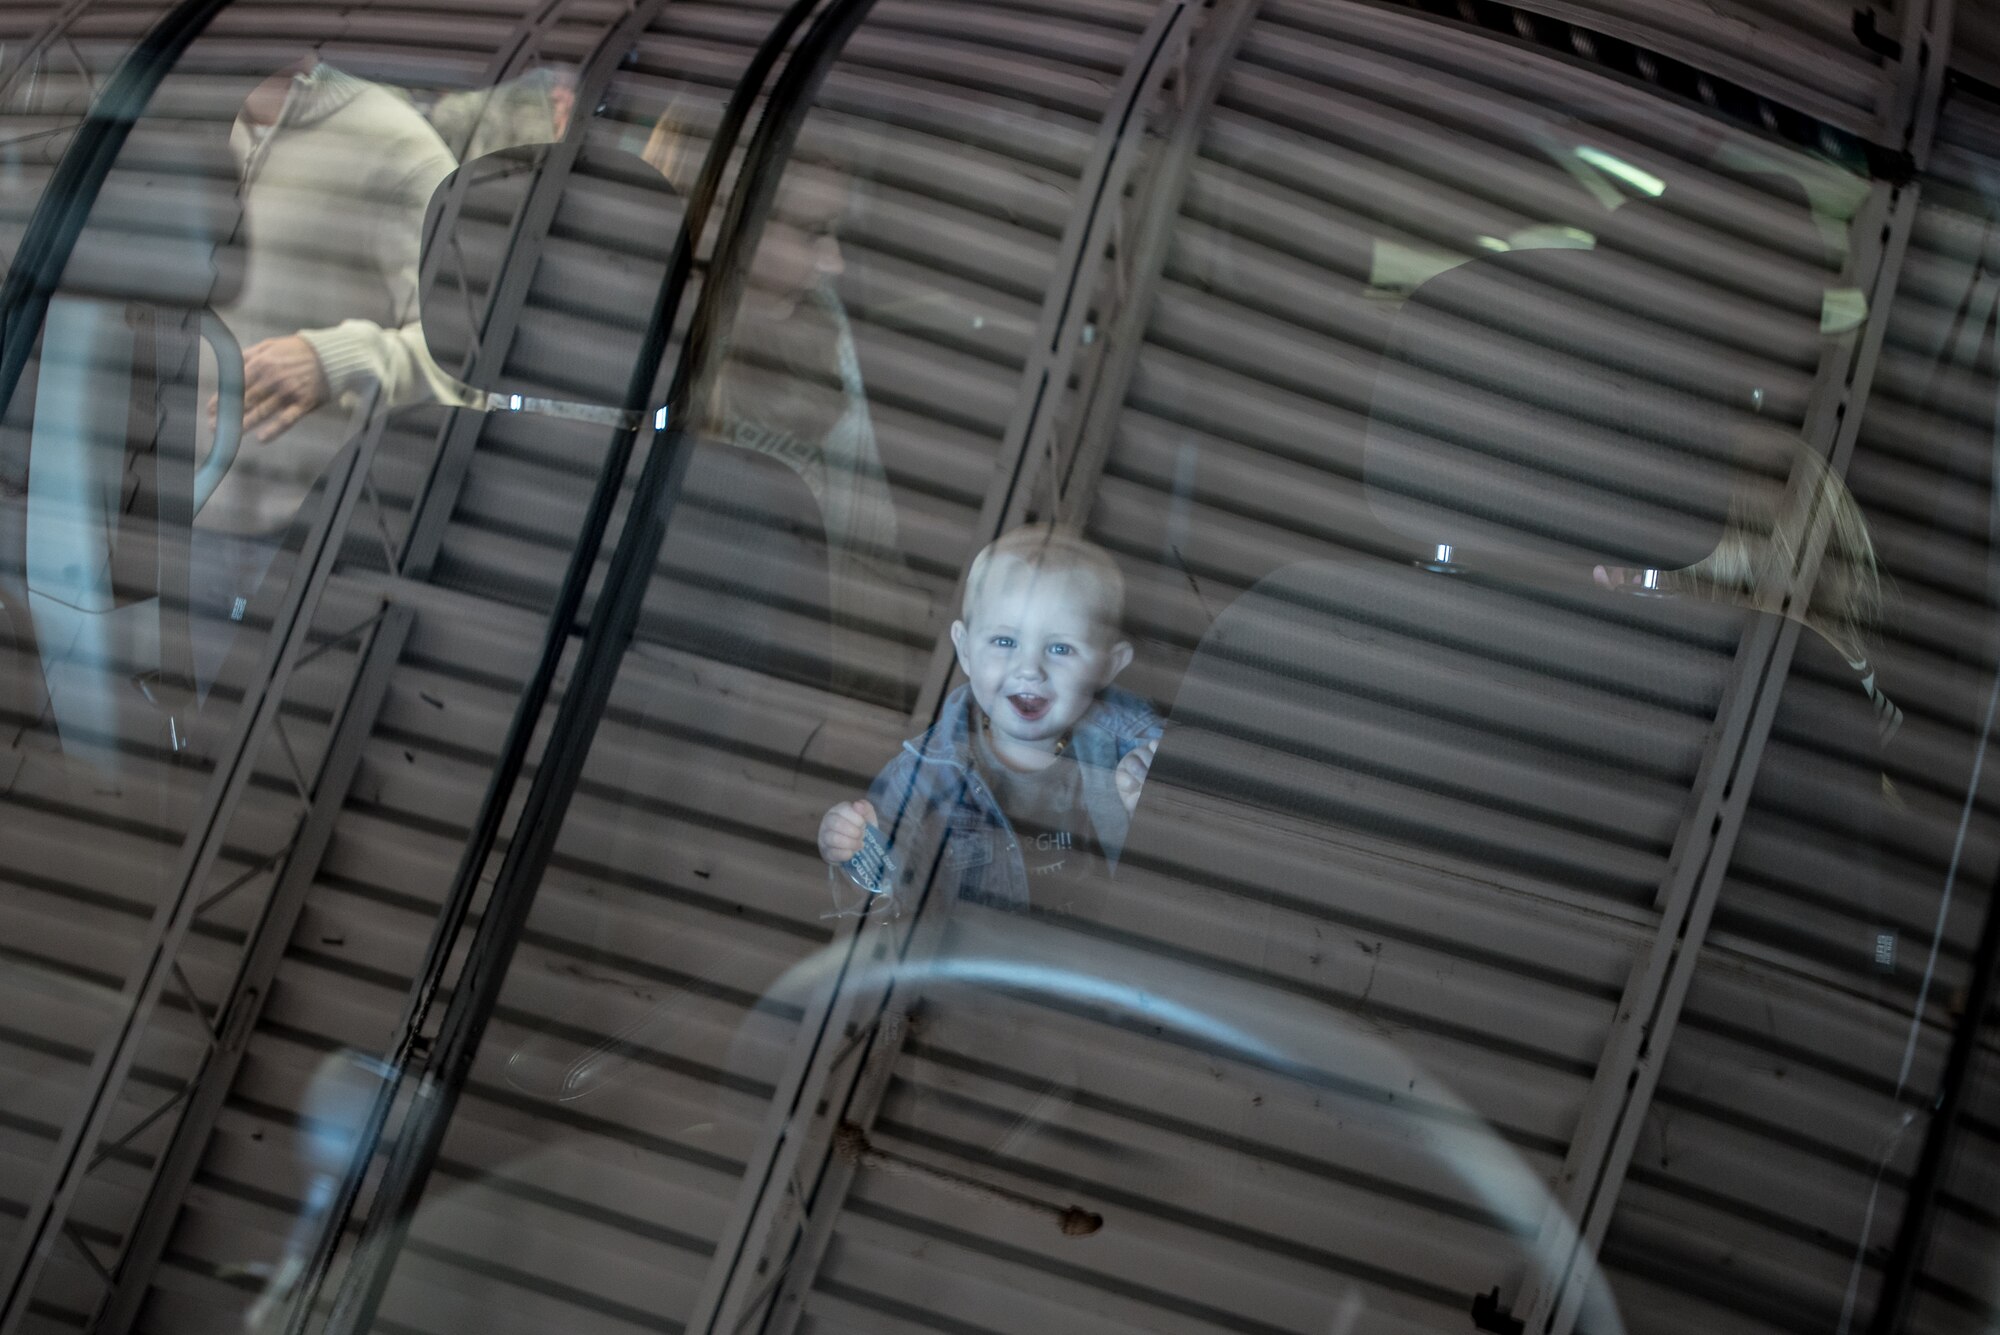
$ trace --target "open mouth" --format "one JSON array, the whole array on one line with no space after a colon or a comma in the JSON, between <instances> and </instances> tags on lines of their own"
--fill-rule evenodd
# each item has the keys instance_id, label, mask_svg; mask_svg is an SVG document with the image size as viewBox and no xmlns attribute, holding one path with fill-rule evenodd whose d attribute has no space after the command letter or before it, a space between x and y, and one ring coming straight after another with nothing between
<instances>
[{"instance_id":1,"label":"open mouth","mask_svg":"<svg viewBox=\"0 0 2000 1335\"><path fill-rule=\"evenodd\" d=\"M1030 722L1037 721L1048 712L1051 702L1048 698L1026 693L1008 695L1007 700L1020 717Z\"/></svg>"}]
</instances>

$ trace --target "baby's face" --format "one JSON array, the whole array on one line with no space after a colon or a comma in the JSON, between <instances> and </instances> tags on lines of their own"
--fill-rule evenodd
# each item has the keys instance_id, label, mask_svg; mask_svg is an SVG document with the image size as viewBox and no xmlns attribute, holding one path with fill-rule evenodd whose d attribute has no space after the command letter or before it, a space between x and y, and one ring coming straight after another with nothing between
<instances>
[{"instance_id":1,"label":"baby's face","mask_svg":"<svg viewBox=\"0 0 2000 1335\"><path fill-rule=\"evenodd\" d=\"M1059 742L1089 708L1096 694L1130 662L1132 650L1101 617L1102 599L1093 579L1080 572L1047 573L1010 561L988 574L964 621L953 623L952 636L975 698L992 723L994 745L1004 760L1033 763L1037 755L1053 755Z\"/></svg>"}]
</instances>

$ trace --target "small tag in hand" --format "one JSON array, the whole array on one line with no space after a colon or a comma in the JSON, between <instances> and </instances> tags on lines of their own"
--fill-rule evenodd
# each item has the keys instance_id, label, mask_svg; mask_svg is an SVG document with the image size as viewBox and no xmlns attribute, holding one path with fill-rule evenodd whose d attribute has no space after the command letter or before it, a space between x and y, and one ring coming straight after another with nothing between
<instances>
[{"instance_id":1,"label":"small tag in hand","mask_svg":"<svg viewBox=\"0 0 2000 1335\"><path fill-rule=\"evenodd\" d=\"M865 828L862 850L846 863L844 869L850 880L870 895L881 895L893 892L896 864L879 829L871 824Z\"/></svg>"}]
</instances>

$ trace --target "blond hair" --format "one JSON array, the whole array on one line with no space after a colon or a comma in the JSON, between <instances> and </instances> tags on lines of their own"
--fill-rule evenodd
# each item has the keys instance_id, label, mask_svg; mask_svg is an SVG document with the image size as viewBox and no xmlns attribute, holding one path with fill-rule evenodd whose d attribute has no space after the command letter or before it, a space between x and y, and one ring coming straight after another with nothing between
<instances>
[{"instance_id":1,"label":"blond hair","mask_svg":"<svg viewBox=\"0 0 2000 1335\"><path fill-rule=\"evenodd\" d=\"M1086 575L1095 592L1096 609L1100 622L1115 633L1122 623L1124 604L1124 578L1109 554L1074 530L1051 523L1017 525L980 551L967 570L962 608L963 615L970 618L974 604L998 568L1013 563L1044 575Z\"/></svg>"},{"instance_id":2,"label":"blond hair","mask_svg":"<svg viewBox=\"0 0 2000 1335\"><path fill-rule=\"evenodd\" d=\"M1782 600L1811 541L1824 534L1824 545L1808 604L1789 612L1822 635L1852 661L1864 659L1880 617L1884 599L1883 581L1866 519L1850 490L1819 454L1794 437L1786 442L1796 486L1764 477L1738 489L1731 499L1724 533L1715 550L1700 562L1667 576L1671 588L1708 597L1740 599L1767 612L1783 612Z\"/></svg>"}]
</instances>

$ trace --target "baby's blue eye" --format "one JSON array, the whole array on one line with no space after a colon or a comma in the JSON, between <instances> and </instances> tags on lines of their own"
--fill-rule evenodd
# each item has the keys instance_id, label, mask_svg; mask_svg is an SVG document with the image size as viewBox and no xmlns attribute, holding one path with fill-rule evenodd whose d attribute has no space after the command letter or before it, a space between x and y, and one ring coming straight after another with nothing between
<instances>
[{"instance_id":1,"label":"baby's blue eye","mask_svg":"<svg viewBox=\"0 0 2000 1335\"><path fill-rule=\"evenodd\" d=\"M1067 655L1074 652L1072 647L1063 643L1054 643L1049 646L1048 653L1055 655Z\"/></svg>"},{"instance_id":2,"label":"baby's blue eye","mask_svg":"<svg viewBox=\"0 0 2000 1335\"><path fill-rule=\"evenodd\" d=\"M1010 648L1014 647L1014 640L1008 636L1001 635L992 637L991 642L995 647L1002 648Z\"/></svg>"}]
</instances>

